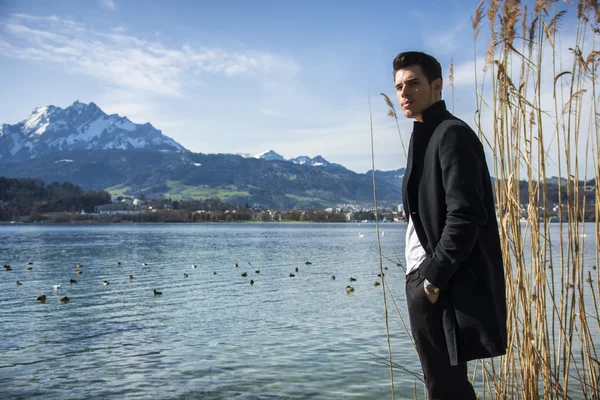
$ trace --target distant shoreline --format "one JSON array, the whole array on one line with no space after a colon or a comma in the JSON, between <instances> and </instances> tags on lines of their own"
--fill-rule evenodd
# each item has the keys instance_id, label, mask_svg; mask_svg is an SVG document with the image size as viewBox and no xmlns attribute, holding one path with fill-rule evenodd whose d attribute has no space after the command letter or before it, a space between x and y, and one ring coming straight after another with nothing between
<instances>
[{"instance_id":1,"label":"distant shoreline","mask_svg":"<svg viewBox=\"0 0 600 400\"><path fill-rule=\"evenodd\" d=\"M41 222L12 222L0 221L0 225L16 226L27 225L79 225L116 224L230 224L234 223L243 224L249 224L253 223L260 224L297 223L317 223L321 224L325 223L334 224L351 224L355 223L360 224L375 224L375 221L297 221L293 220L271 221L261 221L257 220L249 221L194 221L115 221L99 221L88 220L84 221L58 222L47 221ZM379 221L379 223L392 224L396 224L405 223L405 221Z\"/></svg>"}]
</instances>

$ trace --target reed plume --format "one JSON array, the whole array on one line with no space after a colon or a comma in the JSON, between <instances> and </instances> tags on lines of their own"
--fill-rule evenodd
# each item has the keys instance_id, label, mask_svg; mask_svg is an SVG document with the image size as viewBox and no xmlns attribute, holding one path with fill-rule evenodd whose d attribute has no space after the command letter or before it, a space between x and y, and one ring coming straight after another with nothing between
<instances>
[{"instance_id":1,"label":"reed plume","mask_svg":"<svg viewBox=\"0 0 600 400\"><path fill-rule=\"evenodd\" d=\"M454 114L454 62L452 57L450 61L449 76L449 82L452 89L452 111Z\"/></svg>"},{"instance_id":2,"label":"reed plume","mask_svg":"<svg viewBox=\"0 0 600 400\"><path fill-rule=\"evenodd\" d=\"M599 121L596 109L597 97L595 93L597 54L594 49L584 56L585 33L595 29L590 22L599 10L594 1L577 3L577 35L571 47L572 63L570 70L556 71L556 62L560 55L556 39L568 10L549 13L554 1L536 1L531 25L527 23L528 12L526 7L521 8L518 1L504 1L501 11L498 2L491 1L488 11L491 38L486 55L486 67L492 66L494 73L489 74L492 89L487 93L483 91L483 82L475 81L479 105L487 104L490 108L477 111L489 113L494 123L483 132L492 142L497 209L507 284L509 343L507 355L498 359L477 362L473 380L483 388L484 395L494 399L547 399L572 398L599 399L600 365L594 341L600 337L600 325L597 301L600 297L599 282L586 273L583 232L587 205L593 199L597 233L600 206L598 188L600 177L598 163ZM590 159L594 167L595 194L586 196L586 186L581 184L580 158L589 154L579 154L578 150L585 134L582 121L584 101L590 101L593 111L588 127L586 142L591 144ZM557 164L559 238L552 237L549 212L547 167L549 163ZM543 80L550 73L553 77L554 124L549 116L542 90ZM543 49L547 43L552 54L552 64L544 63ZM518 51L513 44L519 39L523 40L522 50ZM522 36L517 36L516 27L520 16ZM500 20L500 31L496 33L495 16ZM481 33L474 24L474 38ZM527 186L520 185L522 173ZM588 96L590 80L593 96ZM597 234L595 244L597 250L599 241ZM588 182L587 173L582 182Z\"/></svg>"},{"instance_id":3,"label":"reed plume","mask_svg":"<svg viewBox=\"0 0 600 400\"><path fill-rule=\"evenodd\" d=\"M479 360L470 364L472 379L480 399L581 399L600 400L600 247L600 112L597 107L600 97L596 90L600 53L594 47L600 32L600 7L597 1L585 0L567 4L558 9L556 0L537 0L531 12L517 0L490 0L487 10L489 38L484 65L477 65L477 54L474 50L474 69L476 104L475 122L479 136L492 153L493 181L506 280L508 342L507 355L495 359ZM559 38L563 22L571 15L576 34L570 47L570 66L561 55ZM480 1L471 20L474 34L474 49L483 25L484 7ZM550 187L557 188L558 204L551 204ZM397 118L393 104L383 93L389 109L388 115ZM548 167L556 167L559 176L549 178ZM482 125L482 115L489 116L490 126ZM450 72L452 87L455 72L452 58ZM595 246L595 252L586 252L587 246ZM582 159L590 168L581 169ZM593 261L588 254L595 254Z\"/></svg>"},{"instance_id":4,"label":"reed plume","mask_svg":"<svg viewBox=\"0 0 600 400\"><path fill-rule=\"evenodd\" d=\"M405 159L407 158L407 154L406 150L402 136L397 114L393 103L387 95L383 93L379 93L383 96L386 103L389 109L387 115L394 118L396 123L397 129L399 136L404 155Z\"/></svg>"}]
</instances>

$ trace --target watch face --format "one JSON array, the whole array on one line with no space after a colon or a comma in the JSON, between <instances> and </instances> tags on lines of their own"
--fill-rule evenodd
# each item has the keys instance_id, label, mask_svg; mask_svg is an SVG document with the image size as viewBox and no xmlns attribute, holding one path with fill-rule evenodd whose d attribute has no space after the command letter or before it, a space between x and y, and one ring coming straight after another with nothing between
<instances>
[{"instance_id":1,"label":"watch face","mask_svg":"<svg viewBox=\"0 0 600 400\"><path fill-rule=\"evenodd\" d=\"M431 284L428 284L426 288L428 289L426 290L432 294L437 294L439 290L438 288Z\"/></svg>"}]
</instances>

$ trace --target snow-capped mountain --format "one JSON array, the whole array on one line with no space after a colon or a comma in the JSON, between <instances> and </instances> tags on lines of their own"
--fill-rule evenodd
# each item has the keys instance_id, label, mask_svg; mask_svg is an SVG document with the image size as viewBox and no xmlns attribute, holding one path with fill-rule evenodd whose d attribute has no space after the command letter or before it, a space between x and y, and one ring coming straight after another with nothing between
<instances>
[{"instance_id":1,"label":"snow-capped mountain","mask_svg":"<svg viewBox=\"0 0 600 400\"><path fill-rule=\"evenodd\" d=\"M253 155L245 153L240 153L236 154L246 158L255 158L267 160L286 161L301 165L316 166L322 166L326 167L333 166L340 166L339 164L331 163L326 160L321 156L319 155L313 158L306 156L301 156L294 158L286 159L275 151L271 149L266 151Z\"/></svg>"},{"instance_id":2,"label":"snow-capped mountain","mask_svg":"<svg viewBox=\"0 0 600 400\"><path fill-rule=\"evenodd\" d=\"M267 160L270 161L275 161L273 160L280 161L285 161L284 157L274 151L274 150L270 149L270 150L259 153L251 157Z\"/></svg>"},{"instance_id":3,"label":"snow-capped mountain","mask_svg":"<svg viewBox=\"0 0 600 400\"><path fill-rule=\"evenodd\" d=\"M306 156L302 156L287 160L297 164L315 166L322 166L326 167L336 165L338 164L331 163L326 160L322 157L323 156L318 155L316 157L312 158Z\"/></svg>"},{"instance_id":4,"label":"snow-capped mountain","mask_svg":"<svg viewBox=\"0 0 600 400\"><path fill-rule=\"evenodd\" d=\"M54 151L92 150L148 148L160 150L170 150L187 151L184 147L172 139L164 135L149 123L143 124L135 124L126 117L122 117L117 114L107 115L93 102L86 104L76 100L72 105L64 109L59 107L49 106L37 107L27 119L14 125L4 124L0 127L0 161L5 161L9 159L30 159Z\"/></svg>"}]
</instances>

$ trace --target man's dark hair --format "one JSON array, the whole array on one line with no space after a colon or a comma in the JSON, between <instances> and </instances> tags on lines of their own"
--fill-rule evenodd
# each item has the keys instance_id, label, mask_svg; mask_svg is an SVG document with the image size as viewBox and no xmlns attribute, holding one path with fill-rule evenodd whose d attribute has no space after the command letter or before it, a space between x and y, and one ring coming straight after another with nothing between
<instances>
[{"instance_id":1,"label":"man's dark hair","mask_svg":"<svg viewBox=\"0 0 600 400\"><path fill-rule=\"evenodd\" d=\"M442 76L441 64L433 57L425 53L421 52L410 51L398 54L393 61L394 79L398 70L406 68L415 65L419 65L427 78L430 84L437 78L443 79Z\"/></svg>"}]
</instances>

